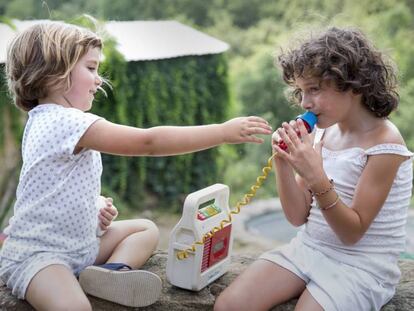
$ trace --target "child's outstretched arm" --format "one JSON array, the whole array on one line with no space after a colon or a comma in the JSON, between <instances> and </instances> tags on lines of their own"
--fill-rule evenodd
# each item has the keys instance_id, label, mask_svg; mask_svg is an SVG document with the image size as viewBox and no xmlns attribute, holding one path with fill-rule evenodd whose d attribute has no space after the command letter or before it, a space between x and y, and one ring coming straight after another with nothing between
<instances>
[{"instance_id":1,"label":"child's outstretched arm","mask_svg":"<svg viewBox=\"0 0 414 311\"><path fill-rule=\"evenodd\" d=\"M154 156L162 156L182 154L206 149L226 143L233 144L249 142L256 143L262 143L264 139L254 136L258 134L271 134L272 130L267 121L259 117L252 116L235 118L220 124L216 124L196 126L162 126L144 129L115 124L102 119L93 123L79 141L75 150L78 151L83 148L96 150L102 152L111 154L137 156L141 155Z\"/></svg>"}]
</instances>

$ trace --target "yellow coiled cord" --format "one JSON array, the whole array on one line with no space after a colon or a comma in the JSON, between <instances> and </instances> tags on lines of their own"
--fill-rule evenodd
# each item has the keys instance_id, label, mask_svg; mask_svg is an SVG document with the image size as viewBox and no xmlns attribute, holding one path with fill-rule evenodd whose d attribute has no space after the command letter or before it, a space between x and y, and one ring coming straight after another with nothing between
<instances>
[{"instance_id":1,"label":"yellow coiled cord","mask_svg":"<svg viewBox=\"0 0 414 311\"><path fill-rule=\"evenodd\" d=\"M277 154L275 153L268 159L267 164L262 170L263 174L257 177L256 182L253 186L250 187L250 191L245 195L242 201L237 203L235 208L228 213L228 218L221 221L219 226L215 226L208 232L204 234L201 240L195 242L188 248L184 250L177 252L177 259L182 260L189 257L189 252L195 252L196 245L203 245L208 238L210 238L217 232L224 228L225 225L232 222L232 215L240 213L241 207L247 205L256 194L256 191L260 188L267 177L272 168L272 163L273 157Z\"/></svg>"}]
</instances>

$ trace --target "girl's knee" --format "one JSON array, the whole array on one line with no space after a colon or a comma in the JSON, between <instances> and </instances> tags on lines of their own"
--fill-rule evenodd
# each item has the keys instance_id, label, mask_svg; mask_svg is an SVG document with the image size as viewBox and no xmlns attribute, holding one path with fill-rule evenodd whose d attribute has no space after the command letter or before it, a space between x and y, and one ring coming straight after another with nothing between
<instances>
[{"instance_id":1,"label":"girl's knee","mask_svg":"<svg viewBox=\"0 0 414 311\"><path fill-rule=\"evenodd\" d=\"M157 247L159 242L160 236L160 232L158 227L151 221L151 227L149 229L151 233L151 236L153 241L153 245L154 251Z\"/></svg>"},{"instance_id":2,"label":"girl's knee","mask_svg":"<svg viewBox=\"0 0 414 311\"><path fill-rule=\"evenodd\" d=\"M160 234L159 230L157 226L153 221L147 219L143 219L139 221L143 221L145 225L144 225L146 229L144 230L147 231L152 235L152 236L158 240Z\"/></svg>"},{"instance_id":3,"label":"girl's knee","mask_svg":"<svg viewBox=\"0 0 414 311\"><path fill-rule=\"evenodd\" d=\"M153 221L146 219L140 219L136 221L138 222L137 223L141 229L141 232L145 233L145 235L147 243L151 244L154 251L157 247L159 242L160 233L159 230L157 226Z\"/></svg>"}]
</instances>

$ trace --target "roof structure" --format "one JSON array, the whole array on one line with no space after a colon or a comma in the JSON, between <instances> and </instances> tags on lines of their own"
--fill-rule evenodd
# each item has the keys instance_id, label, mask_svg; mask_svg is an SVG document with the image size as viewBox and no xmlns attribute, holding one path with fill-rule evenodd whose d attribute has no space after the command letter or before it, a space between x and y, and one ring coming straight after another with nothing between
<instances>
[{"instance_id":1,"label":"roof structure","mask_svg":"<svg viewBox=\"0 0 414 311\"><path fill-rule=\"evenodd\" d=\"M105 23L105 28L108 33L115 38L118 44L118 49L124 56L127 61L139 61L163 59L195 55L217 54L225 52L229 48L228 44L195 29L175 21L109 21ZM0 63L4 63L6 59L8 45L17 32L25 29L36 23L45 22L45 20L22 21L14 20L15 30L5 24L0 23Z\"/></svg>"}]
</instances>

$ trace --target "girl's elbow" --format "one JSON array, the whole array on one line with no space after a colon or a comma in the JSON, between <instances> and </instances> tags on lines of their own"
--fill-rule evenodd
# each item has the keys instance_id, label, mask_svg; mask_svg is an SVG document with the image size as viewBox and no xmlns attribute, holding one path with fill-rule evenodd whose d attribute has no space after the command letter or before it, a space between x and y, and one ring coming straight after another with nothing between
<instances>
[{"instance_id":1,"label":"girl's elbow","mask_svg":"<svg viewBox=\"0 0 414 311\"><path fill-rule=\"evenodd\" d=\"M306 223L306 218L302 219L304 218L295 217L297 218L293 217L287 217L287 219L291 225L293 225L295 227L299 227Z\"/></svg>"},{"instance_id":2,"label":"girl's elbow","mask_svg":"<svg viewBox=\"0 0 414 311\"><path fill-rule=\"evenodd\" d=\"M156 156L160 153L159 148L159 141L157 131L152 128L147 129L137 129L134 135L130 141L133 146L133 150L132 155L139 156Z\"/></svg>"},{"instance_id":3,"label":"girl's elbow","mask_svg":"<svg viewBox=\"0 0 414 311\"><path fill-rule=\"evenodd\" d=\"M352 246L359 242L363 235L359 234L351 234L353 235L348 235L343 237L339 237L339 238L344 245L348 246Z\"/></svg>"},{"instance_id":4,"label":"girl's elbow","mask_svg":"<svg viewBox=\"0 0 414 311\"><path fill-rule=\"evenodd\" d=\"M137 139L134 143L134 148L133 155L138 156L153 156L157 155L157 154L154 142L151 138L152 137L147 137L144 139Z\"/></svg>"}]
</instances>

